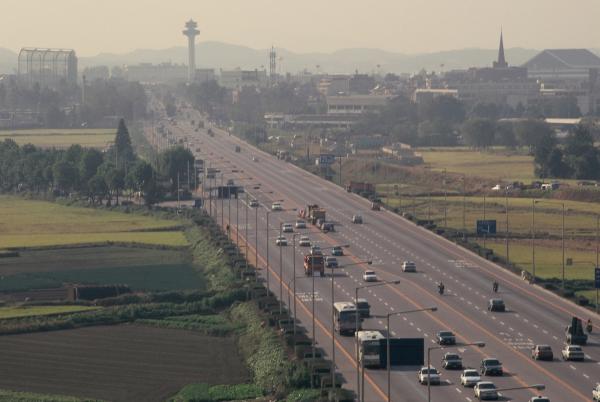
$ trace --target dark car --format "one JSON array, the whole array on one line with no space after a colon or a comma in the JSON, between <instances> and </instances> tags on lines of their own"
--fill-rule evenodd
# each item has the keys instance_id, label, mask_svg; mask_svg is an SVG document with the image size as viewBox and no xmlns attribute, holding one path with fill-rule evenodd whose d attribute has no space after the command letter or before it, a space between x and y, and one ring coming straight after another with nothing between
<instances>
[{"instance_id":1,"label":"dark car","mask_svg":"<svg viewBox=\"0 0 600 402\"><path fill-rule=\"evenodd\" d=\"M368 318L370 315L370 305L366 299L359 298L357 301L356 306L359 314L361 318Z\"/></svg>"},{"instance_id":2,"label":"dark car","mask_svg":"<svg viewBox=\"0 0 600 402\"><path fill-rule=\"evenodd\" d=\"M492 312L504 312L506 311L506 307L504 301L501 299L490 299L489 303L488 304L488 310Z\"/></svg>"},{"instance_id":3,"label":"dark car","mask_svg":"<svg viewBox=\"0 0 600 402\"><path fill-rule=\"evenodd\" d=\"M332 253L331 251L332 256L342 256L344 255L343 248L338 246L336 246L332 248Z\"/></svg>"},{"instance_id":4,"label":"dark car","mask_svg":"<svg viewBox=\"0 0 600 402\"><path fill-rule=\"evenodd\" d=\"M551 346L547 345L535 345L533 349L532 347L531 357L536 360L545 360L552 361L553 359L553 352Z\"/></svg>"},{"instance_id":5,"label":"dark car","mask_svg":"<svg viewBox=\"0 0 600 402\"><path fill-rule=\"evenodd\" d=\"M439 331L436 337L437 341L438 344L443 345L452 345L456 344L456 339L454 334L450 331Z\"/></svg>"},{"instance_id":6,"label":"dark car","mask_svg":"<svg viewBox=\"0 0 600 402\"><path fill-rule=\"evenodd\" d=\"M463 365L462 364L462 359L459 354L455 353L446 353L443 358L442 361L442 367L446 369L462 369Z\"/></svg>"},{"instance_id":7,"label":"dark car","mask_svg":"<svg viewBox=\"0 0 600 402\"><path fill-rule=\"evenodd\" d=\"M492 358L483 359L480 367L480 371L481 375L495 375L502 376L503 372L502 363L498 359Z\"/></svg>"}]
</instances>

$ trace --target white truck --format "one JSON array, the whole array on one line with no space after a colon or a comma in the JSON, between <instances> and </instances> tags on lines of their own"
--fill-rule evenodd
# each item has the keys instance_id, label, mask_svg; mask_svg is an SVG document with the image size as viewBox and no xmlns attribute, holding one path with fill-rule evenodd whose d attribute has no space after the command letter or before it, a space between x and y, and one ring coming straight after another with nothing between
<instances>
[{"instance_id":1,"label":"white truck","mask_svg":"<svg viewBox=\"0 0 600 402\"><path fill-rule=\"evenodd\" d=\"M359 356L359 363L365 367L374 367L378 368L382 367L381 356L381 340L385 339L385 337L380 331L356 331L356 337L358 338Z\"/></svg>"}]
</instances>

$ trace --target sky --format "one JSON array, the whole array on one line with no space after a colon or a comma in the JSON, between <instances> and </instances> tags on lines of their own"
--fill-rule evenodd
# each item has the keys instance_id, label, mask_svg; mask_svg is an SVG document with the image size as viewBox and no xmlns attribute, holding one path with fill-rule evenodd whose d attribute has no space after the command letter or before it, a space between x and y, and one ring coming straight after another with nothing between
<instances>
[{"instance_id":1,"label":"sky","mask_svg":"<svg viewBox=\"0 0 600 402\"><path fill-rule=\"evenodd\" d=\"M158 49L186 45L182 32L185 23L190 17L198 22L201 33L198 41L217 41L263 49L274 46L297 52L329 52L344 48L374 48L403 53L421 53L466 48L496 48L501 27L505 35L505 46L537 49L569 47L586 48L600 48L600 0L295 0L0 0L0 46L16 51L25 46L74 48L80 56L94 56L100 53L123 53L136 49Z\"/></svg>"}]
</instances>

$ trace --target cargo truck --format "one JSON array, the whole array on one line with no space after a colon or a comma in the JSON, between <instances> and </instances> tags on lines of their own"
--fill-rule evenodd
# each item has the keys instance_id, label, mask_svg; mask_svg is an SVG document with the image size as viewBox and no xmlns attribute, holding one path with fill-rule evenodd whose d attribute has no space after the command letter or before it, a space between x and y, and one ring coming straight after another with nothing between
<instances>
[{"instance_id":1,"label":"cargo truck","mask_svg":"<svg viewBox=\"0 0 600 402\"><path fill-rule=\"evenodd\" d=\"M349 192L357 193L358 194L367 195L374 194L375 192L375 187L376 186L371 183L366 182L362 182L350 181L346 186L346 190Z\"/></svg>"},{"instance_id":2,"label":"cargo truck","mask_svg":"<svg viewBox=\"0 0 600 402\"><path fill-rule=\"evenodd\" d=\"M304 268L306 276L312 276L317 271L321 277L324 276L324 259L323 255L316 255L310 254L304 256Z\"/></svg>"},{"instance_id":3,"label":"cargo truck","mask_svg":"<svg viewBox=\"0 0 600 402\"><path fill-rule=\"evenodd\" d=\"M311 224L316 225L318 221L325 222L326 218L326 210L320 207L316 204L309 204L306 209L301 209L299 212L299 217L308 220Z\"/></svg>"},{"instance_id":4,"label":"cargo truck","mask_svg":"<svg viewBox=\"0 0 600 402\"><path fill-rule=\"evenodd\" d=\"M566 342L570 345L586 345L588 336L585 334L582 321L577 317L572 317L571 324L567 326L566 331Z\"/></svg>"}]
</instances>

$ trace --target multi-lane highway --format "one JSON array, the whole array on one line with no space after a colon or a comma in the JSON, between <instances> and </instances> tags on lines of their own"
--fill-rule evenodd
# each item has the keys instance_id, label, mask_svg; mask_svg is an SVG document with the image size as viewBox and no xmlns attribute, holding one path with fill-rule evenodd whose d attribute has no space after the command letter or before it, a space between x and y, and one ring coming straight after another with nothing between
<instances>
[{"instance_id":1,"label":"multi-lane highway","mask_svg":"<svg viewBox=\"0 0 600 402\"><path fill-rule=\"evenodd\" d=\"M242 181L252 198L257 198L262 206L250 209L247 223L244 197L236 201L213 202L211 210L235 229L238 221L241 242L247 238L252 259L256 248L262 278L266 276L267 243L269 247L270 288L278 297L282 286L284 302L288 303L292 279L296 276L298 318L311 336L312 328L312 280L303 276L302 260L306 250L298 246L293 256L290 235L288 247L277 248L275 243L280 223L296 221L296 211L315 202L327 210L328 219L336 222L336 231L328 234L317 233L311 225L305 230L313 242L324 248L348 243L347 256L339 258L342 267L334 270L334 301L352 301L357 286L364 285L362 274L365 269L375 270L381 282L399 280L399 284L387 285L361 290L359 296L369 299L372 314L378 315L435 306L437 311L394 316L391 322L391 335L399 337L424 337L426 346L436 346L435 335L439 330L452 330L457 336L458 346L447 350L461 353L465 366L478 368L483 357L495 357L502 361L506 374L501 377L488 377L500 388L522 387L535 384L545 384L546 391L520 390L501 392L504 400L528 401L533 395L544 394L554 401L590 401L592 388L600 379L600 337L593 334L585 347L586 361L578 363L560 361L565 329L572 314L598 323L599 317L536 286L528 284L515 275L388 211L371 211L367 201L292 165L264 153L219 129L213 128L215 137L208 136L205 130L195 131L187 121L180 120L171 130L176 137L186 138L192 150L201 149L195 156L220 168L226 179L253 178ZM331 318L332 314L331 269L327 277L315 277L315 324L317 345L332 357ZM445 351L435 349L432 353L432 365L441 371L442 385L432 387L431 399L435 401L471 401L476 399L472 389L460 386L460 371L441 370L440 361ZM392 372L391 393L393 401L421 401L427 399L427 388L417 383L416 368L395 368ZM349 388L356 389L354 338L335 335L335 353L338 370L343 374ZM386 401L387 377L385 370L367 370L365 378L365 401ZM555 357L553 362L540 362L530 358L530 349L535 344L551 344ZM508 311L504 313L487 312L487 303L491 297L504 298ZM376 316L365 320L362 327L370 329L385 329L385 319ZM269 236L266 224L267 212L274 200L283 200L284 211L269 213ZM412 259L417 265L417 273L402 273L401 262ZM364 216L364 224L351 224L353 213ZM476 341L486 342L484 348L459 346ZM444 281L446 291L443 296L437 293L437 283ZM501 285L498 294L491 292L494 279ZM371 259L374 265L358 264ZM234 152L235 145L241 146L241 153Z\"/></svg>"}]
</instances>

